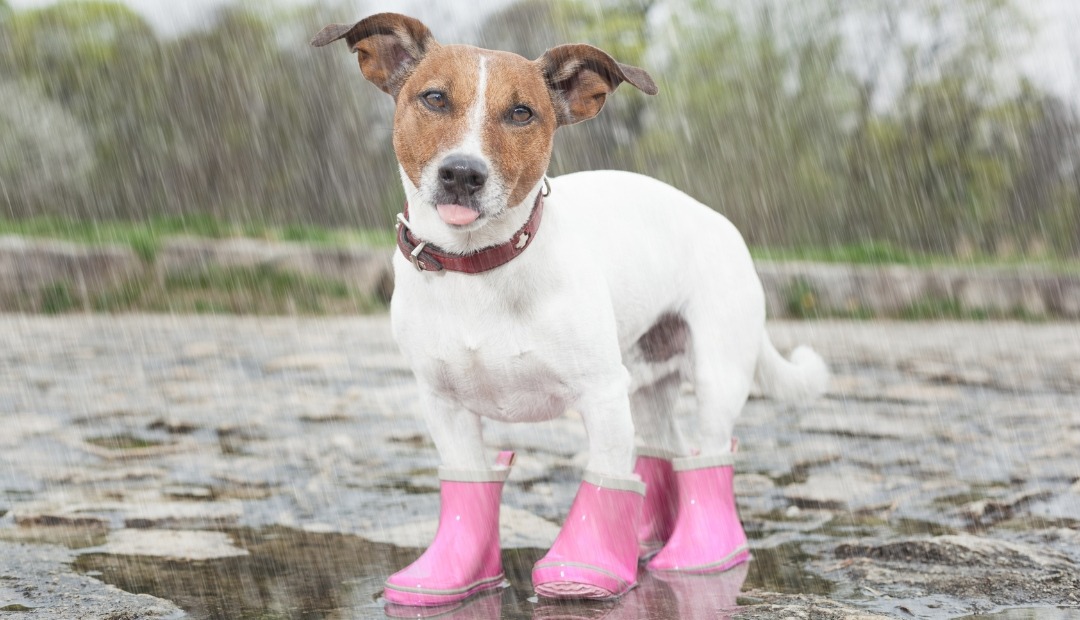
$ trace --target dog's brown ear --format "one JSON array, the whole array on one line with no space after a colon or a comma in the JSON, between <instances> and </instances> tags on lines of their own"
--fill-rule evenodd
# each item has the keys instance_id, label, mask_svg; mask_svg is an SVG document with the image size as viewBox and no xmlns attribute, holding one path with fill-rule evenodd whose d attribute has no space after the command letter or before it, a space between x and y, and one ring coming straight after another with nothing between
<instances>
[{"instance_id":1,"label":"dog's brown ear","mask_svg":"<svg viewBox=\"0 0 1080 620\"><path fill-rule=\"evenodd\" d=\"M598 48L584 44L569 44L550 49L536 61L540 66L552 93L558 119L560 125L574 124L595 117L604 105L607 95L614 91L621 82L627 82L649 95L657 94L658 88L647 72L640 68L620 63Z\"/></svg>"},{"instance_id":2,"label":"dog's brown ear","mask_svg":"<svg viewBox=\"0 0 1080 620\"><path fill-rule=\"evenodd\" d=\"M366 18L352 25L332 24L325 27L311 41L312 46L321 47L345 37L350 50L358 54L360 68L365 78L395 98L408 76L425 54L438 45L429 29L417 19L394 13L380 13Z\"/></svg>"}]
</instances>

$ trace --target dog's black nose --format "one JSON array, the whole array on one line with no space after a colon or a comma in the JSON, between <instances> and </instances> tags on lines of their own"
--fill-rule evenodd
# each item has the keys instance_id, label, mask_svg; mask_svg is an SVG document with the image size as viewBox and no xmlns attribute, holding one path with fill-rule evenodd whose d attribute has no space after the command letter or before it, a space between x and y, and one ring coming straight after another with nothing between
<instances>
[{"instance_id":1,"label":"dog's black nose","mask_svg":"<svg viewBox=\"0 0 1080 620\"><path fill-rule=\"evenodd\" d=\"M475 156L459 155L451 155L444 160L438 171L439 180L446 190L455 194L460 198L470 196L482 188L488 177L488 168L485 162Z\"/></svg>"}]
</instances>

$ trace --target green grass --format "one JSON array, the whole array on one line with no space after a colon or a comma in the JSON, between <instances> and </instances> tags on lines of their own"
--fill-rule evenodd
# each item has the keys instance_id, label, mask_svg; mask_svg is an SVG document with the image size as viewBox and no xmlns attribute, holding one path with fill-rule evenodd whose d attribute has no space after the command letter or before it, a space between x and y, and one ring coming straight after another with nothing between
<instances>
[{"instance_id":1,"label":"green grass","mask_svg":"<svg viewBox=\"0 0 1080 620\"><path fill-rule=\"evenodd\" d=\"M984 309L975 309L965 310L957 299L949 298L927 298L916 302L899 313L898 318L911 321L957 320L966 321L1008 320L1030 322L1043 322L1049 320L1048 316L1034 315L1022 308L996 311Z\"/></svg>"},{"instance_id":2,"label":"green grass","mask_svg":"<svg viewBox=\"0 0 1080 620\"><path fill-rule=\"evenodd\" d=\"M375 247L391 246L394 242L394 231L389 225L384 229L365 229L331 228L308 225L294 225L276 227L253 223L237 225L206 215L156 217L143 221L77 220L52 217L39 217L24 219L0 219L0 235L16 235L26 237L54 239L92 245L116 244L129 246L145 261L152 262L166 239L179 236L191 236L217 239L238 237L344 247L357 245Z\"/></svg>"},{"instance_id":3,"label":"green grass","mask_svg":"<svg viewBox=\"0 0 1080 620\"><path fill-rule=\"evenodd\" d=\"M160 446L164 442L137 437L130 434L120 434L116 435L88 438L86 442L97 446L111 450L129 450Z\"/></svg>"},{"instance_id":4,"label":"green grass","mask_svg":"<svg viewBox=\"0 0 1080 620\"><path fill-rule=\"evenodd\" d=\"M930 297L918 300L894 315L882 316L867 308L859 307L843 310L821 308L818 298L818 293L811 284L803 280L799 279L792 282L786 293L786 305L789 316L800 319L840 319L869 320L891 316L898 319L912 321L956 320L962 321L1011 320L1034 322L1046 321L1046 317L1033 315L1020 308L1007 311L969 310L963 308L957 299L949 297Z\"/></svg>"},{"instance_id":5,"label":"green grass","mask_svg":"<svg viewBox=\"0 0 1080 620\"><path fill-rule=\"evenodd\" d=\"M929 254L896 246L886 242L869 242L860 244L849 244L815 247L786 248L757 246L751 247L751 254L756 260L779 261L800 261L865 265L951 266L1025 267L1034 266L1054 271L1074 273L1080 270L1080 258L1069 258L1058 256L1028 256L1020 255L1003 257L986 254L963 257L941 254Z\"/></svg>"},{"instance_id":6,"label":"green grass","mask_svg":"<svg viewBox=\"0 0 1080 620\"><path fill-rule=\"evenodd\" d=\"M754 247L750 250L755 259L783 261L795 260L838 263L867 264L922 264L934 262L935 258L885 243L873 242L862 244L839 245L823 247L784 248L766 247Z\"/></svg>"},{"instance_id":7,"label":"green grass","mask_svg":"<svg viewBox=\"0 0 1080 620\"><path fill-rule=\"evenodd\" d=\"M218 239L227 238L246 238L334 247L362 246L367 247L389 247L395 243L394 230L389 223L383 228L367 229L296 224L274 226L258 222L232 223L204 214L154 217L143 221L94 220L77 220L54 217L39 217L24 219L0 219L0 234L53 239L96 245L110 244L127 245L147 262L152 262L164 242L170 237L189 236ZM1080 259L1048 256L1022 256L1002 257L983 255L962 258L954 256L926 254L884 242L789 248L757 246L751 248L752 257L759 260L786 261L806 261L868 265L892 264L917 266L956 265L1017 267L1036 266L1056 271L1080 271Z\"/></svg>"},{"instance_id":8,"label":"green grass","mask_svg":"<svg viewBox=\"0 0 1080 620\"><path fill-rule=\"evenodd\" d=\"M91 306L98 312L127 312L138 311L211 314L249 314L266 315L299 314L309 315L366 313L381 309L385 306L378 300L361 294L340 282L279 271L267 266L253 268L213 268L170 275L162 280L147 278L130 281L110 292L96 297Z\"/></svg>"},{"instance_id":9,"label":"green grass","mask_svg":"<svg viewBox=\"0 0 1080 620\"><path fill-rule=\"evenodd\" d=\"M786 291L785 297L788 314L792 317L802 319L845 318L844 319L866 320L876 318L874 312L869 309L861 307L855 307L844 310L828 309L822 309L819 300L819 294L809 282L801 278L793 281Z\"/></svg>"},{"instance_id":10,"label":"green grass","mask_svg":"<svg viewBox=\"0 0 1080 620\"><path fill-rule=\"evenodd\" d=\"M146 262L152 262L164 239L171 236L188 235L215 238L230 236L230 228L220 221L208 216L197 215L180 217L158 217L145 221L75 220L52 217L39 217L24 219L0 219L0 235L17 235L26 237L47 238L94 245L115 244L131 246Z\"/></svg>"},{"instance_id":11,"label":"green grass","mask_svg":"<svg viewBox=\"0 0 1080 620\"><path fill-rule=\"evenodd\" d=\"M58 314L70 311L76 308L77 304L71 293L69 284L66 282L58 282L44 288L40 294L40 310L46 314Z\"/></svg>"}]
</instances>

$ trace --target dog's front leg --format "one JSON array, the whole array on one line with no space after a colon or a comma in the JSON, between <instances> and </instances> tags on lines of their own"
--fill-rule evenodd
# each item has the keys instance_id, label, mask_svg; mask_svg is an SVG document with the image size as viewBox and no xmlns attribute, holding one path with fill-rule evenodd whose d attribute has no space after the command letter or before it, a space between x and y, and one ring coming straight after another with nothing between
<instances>
[{"instance_id":1,"label":"dog's front leg","mask_svg":"<svg viewBox=\"0 0 1080 620\"><path fill-rule=\"evenodd\" d=\"M557 598L609 598L622 595L636 585L638 550L637 533L645 490L644 484L631 473L634 432L627 391L628 382L611 381L585 394L574 407L582 415L589 438L590 458L583 480L562 528L551 549L533 568L533 585L539 595Z\"/></svg>"},{"instance_id":2,"label":"dog's front leg","mask_svg":"<svg viewBox=\"0 0 1080 620\"><path fill-rule=\"evenodd\" d=\"M447 604L462 600L480 591L497 587L504 581L500 555L499 514L502 487L513 461L513 452L501 452L493 469L484 462L480 418L429 390L421 398L426 421L442 462L439 470L441 502L439 524L435 539L420 558L387 580L385 594L388 601L396 604L430 606Z\"/></svg>"},{"instance_id":3,"label":"dog's front leg","mask_svg":"<svg viewBox=\"0 0 1080 620\"><path fill-rule=\"evenodd\" d=\"M590 456L586 471L614 478L633 479L632 469L634 438L634 426L626 383L613 381L583 395L573 408L581 414L588 437Z\"/></svg>"},{"instance_id":4,"label":"dog's front leg","mask_svg":"<svg viewBox=\"0 0 1080 620\"><path fill-rule=\"evenodd\" d=\"M489 469L484 457L481 420L478 416L429 389L424 389L421 393L421 402L425 421L440 458L442 468L454 470L478 470Z\"/></svg>"}]
</instances>

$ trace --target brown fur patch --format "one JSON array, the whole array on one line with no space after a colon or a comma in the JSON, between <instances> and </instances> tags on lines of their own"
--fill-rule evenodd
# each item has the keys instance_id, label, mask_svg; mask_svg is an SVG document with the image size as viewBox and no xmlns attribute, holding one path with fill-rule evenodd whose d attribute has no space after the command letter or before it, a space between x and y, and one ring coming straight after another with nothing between
<instances>
[{"instance_id":1,"label":"brown fur patch","mask_svg":"<svg viewBox=\"0 0 1080 620\"><path fill-rule=\"evenodd\" d=\"M669 313L661 316L645 334L639 339L638 343L646 361L654 363L665 361L679 354L686 352L689 344L689 327L685 320L679 315Z\"/></svg>"},{"instance_id":2,"label":"brown fur patch","mask_svg":"<svg viewBox=\"0 0 1080 620\"><path fill-rule=\"evenodd\" d=\"M488 78L485 98L486 116L482 133L483 149L506 183L510 193L507 205L514 206L527 199L528 193L541 179L548 167L557 120L544 78L538 65L516 54L496 51L484 51L487 61ZM511 110L518 105L525 105L534 112L532 121L522 126L509 121Z\"/></svg>"},{"instance_id":3,"label":"brown fur patch","mask_svg":"<svg viewBox=\"0 0 1080 620\"><path fill-rule=\"evenodd\" d=\"M600 112L606 100L606 96L614 91L621 82L627 82L649 95L656 95L658 90L650 75L640 68L620 63L602 50L586 44L569 44L550 49L536 61L541 67L552 92L559 115L559 124L573 124L592 118Z\"/></svg>"},{"instance_id":4,"label":"brown fur patch","mask_svg":"<svg viewBox=\"0 0 1080 620\"><path fill-rule=\"evenodd\" d=\"M399 73L408 66L398 39L395 35L373 35L359 41L354 47L358 57L359 66L364 77L388 94L395 95L400 78L395 79L395 75Z\"/></svg>"},{"instance_id":5,"label":"brown fur patch","mask_svg":"<svg viewBox=\"0 0 1080 620\"><path fill-rule=\"evenodd\" d=\"M592 118L598 114L606 102L606 97L613 89L609 83L596 72L585 69L576 73L572 79L567 82L572 85L566 89L566 102L569 115L576 122Z\"/></svg>"},{"instance_id":6,"label":"brown fur patch","mask_svg":"<svg viewBox=\"0 0 1080 620\"><path fill-rule=\"evenodd\" d=\"M421 173L425 165L430 162L440 153L459 143L467 130L469 110L477 96L477 83L479 75L478 49L467 46L449 45L437 48L427 54L405 82L400 92L395 113L393 143L398 160L414 185L419 186ZM438 112L427 109L420 96L429 90L439 90L447 93L447 107L445 111Z\"/></svg>"},{"instance_id":7,"label":"brown fur patch","mask_svg":"<svg viewBox=\"0 0 1080 620\"><path fill-rule=\"evenodd\" d=\"M357 53L361 71L366 78L382 90L396 98L401 85L408 73L428 51L438 46L427 27L414 18L394 13L379 13L351 25L329 24L312 39L311 45L321 47L344 38L351 49Z\"/></svg>"}]
</instances>

